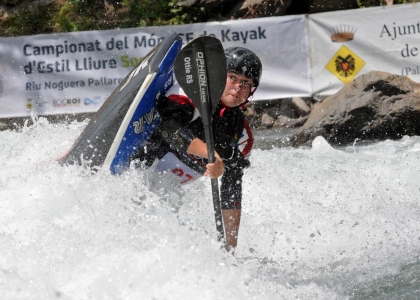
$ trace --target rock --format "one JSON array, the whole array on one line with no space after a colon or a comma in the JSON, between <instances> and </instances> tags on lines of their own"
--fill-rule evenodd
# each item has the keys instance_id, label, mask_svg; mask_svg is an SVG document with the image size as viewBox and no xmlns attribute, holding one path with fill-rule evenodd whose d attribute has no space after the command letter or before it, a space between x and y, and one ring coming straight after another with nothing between
<instances>
[{"instance_id":1,"label":"rock","mask_svg":"<svg viewBox=\"0 0 420 300\"><path fill-rule=\"evenodd\" d=\"M276 120L274 122L272 127L275 128L280 128L284 127L289 128L301 126L307 121L308 117L309 116L297 118L290 118L286 116L278 116L280 117Z\"/></svg>"},{"instance_id":2,"label":"rock","mask_svg":"<svg viewBox=\"0 0 420 300\"><path fill-rule=\"evenodd\" d=\"M4 123L0 122L0 131L3 131L8 129L8 125Z\"/></svg>"},{"instance_id":3,"label":"rock","mask_svg":"<svg viewBox=\"0 0 420 300\"><path fill-rule=\"evenodd\" d=\"M246 106L246 110L244 113L250 124L253 129L264 129L274 127L274 128L289 127L295 127L303 125L307 119L307 116L311 109L313 98L286 98L284 99L279 99L255 101L250 101Z\"/></svg>"},{"instance_id":4,"label":"rock","mask_svg":"<svg viewBox=\"0 0 420 300\"><path fill-rule=\"evenodd\" d=\"M291 101L291 103L294 109L298 114L300 116L307 116L311 111L311 109L302 98L298 97L293 97Z\"/></svg>"},{"instance_id":5,"label":"rock","mask_svg":"<svg viewBox=\"0 0 420 300\"><path fill-rule=\"evenodd\" d=\"M285 116L291 118L296 118L300 117L297 112L295 106L292 102L292 99L290 98L284 98L286 99L281 99L279 110L279 115Z\"/></svg>"},{"instance_id":6,"label":"rock","mask_svg":"<svg viewBox=\"0 0 420 300\"><path fill-rule=\"evenodd\" d=\"M412 81L408 77L377 71L372 71L357 78L343 87L340 91L324 100L321 104L314 107L304 125L297 130L291 138L292 145L298 146L313 140L317 136L323 136L330 144L337 145L352 143L356 140L375 140L398 139L405 135L420 135L420 84Z\"/></svg>"},{"instance_id":7,"label":"rock","mask_svg":"<svg viewBox=\"0 0 420 300\"><path fill-rule=\"evenodd\" d=\"M273 125L274 119L274 118L269 115L265 113L264 113L261 118L261 122L263 126L271 127Z\"/></svg>"}]
</instances>

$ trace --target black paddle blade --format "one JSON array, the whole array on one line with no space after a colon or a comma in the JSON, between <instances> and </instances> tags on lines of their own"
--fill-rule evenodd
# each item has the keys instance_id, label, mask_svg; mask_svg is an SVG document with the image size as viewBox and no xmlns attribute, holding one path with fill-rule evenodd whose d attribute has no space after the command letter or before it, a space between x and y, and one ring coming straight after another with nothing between
<instances>
[{"instance_id":1,"label":"black paddle blade","mask_svg":"<svg viewBox=\"0 0 420 300\"><path fill-rule=\"evenodd\" d=\"M211 115L219 102L225 88L227 73L226 60L223 47L220 41L216 38L208 36L203 36L195 39L185 46L178 54L174 63L174 71L176 79L186 94L193 102L199 110L201 114L208 113ZM203 112L204 105L211 109L207 112ZM203 105L204 101L210 101L210 103Z\"/></svg>"}]
</instances>

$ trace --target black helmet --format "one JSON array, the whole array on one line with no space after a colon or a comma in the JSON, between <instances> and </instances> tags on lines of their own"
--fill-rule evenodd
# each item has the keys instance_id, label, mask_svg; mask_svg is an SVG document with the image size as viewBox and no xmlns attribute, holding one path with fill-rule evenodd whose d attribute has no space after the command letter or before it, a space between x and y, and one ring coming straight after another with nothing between
<instances>
[{"instance_id":1,"label":"black helmet","mask_svg":"<svg viewBox=\"0 0 420 300\"><path fill-rule=\"evenodd\" d=\"M256 88L259 85L261 77L262 69L262 65L260 60L256 54L250 50L246 48L240 47L232 47L225 49L225 53L227 66L227 70L240 74L253 79L254 85Z\"/></svg>"}]
</instances>

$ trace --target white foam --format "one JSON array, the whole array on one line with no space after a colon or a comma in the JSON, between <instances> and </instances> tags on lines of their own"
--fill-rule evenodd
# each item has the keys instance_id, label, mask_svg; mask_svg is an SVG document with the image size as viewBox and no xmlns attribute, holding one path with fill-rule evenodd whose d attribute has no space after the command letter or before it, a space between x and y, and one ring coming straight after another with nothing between
<instances>
[{"instance_id":1,"label":"white foam","mask_svg":"<svg viewBox=\"0 0 420 300\"><path fill-rule=\"evenodd\" d=\"M60 167L55 160L66 152L86 124L75 122L69 125L52 125L41 118L35 125L18 132L0 131L0 287L3 299L50 299L60 296L66 299L218 299L344 299L358 281L396 272L400 264L417 259L420 242L418 232L420 224L419 200L420 150L418 137L406 137L399 141L386 141L369 145L335 149L322 139L315 140L311 148L286 148L267 150L255 150L251 158L251 167L245 171L242 224L235 258L221 251L216 237L209 179L201 179L183 188L184 195L161 178L161 184L151 186L148 172L132 170L120 176L113 176L103 170L95 175L77 166Z\"/></svg>"}]
</instances>

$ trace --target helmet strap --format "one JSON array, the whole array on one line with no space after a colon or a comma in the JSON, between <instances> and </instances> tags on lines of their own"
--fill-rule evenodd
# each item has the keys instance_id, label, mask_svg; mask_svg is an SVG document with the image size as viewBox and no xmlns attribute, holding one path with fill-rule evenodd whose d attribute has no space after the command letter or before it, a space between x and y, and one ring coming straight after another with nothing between
<instances>
[{"instance_id":1,"label":"helmet strap","mask_svg":"<svg viewBox=\"0 0 420 300\"><path fill-rule=\"evenodd\" d=\"M241 108L244 112L246 109L246 105L253 97L253 95L257 89L257 87L256 87L251 91L250 92L250 93L247 99L241 104L240 105Z\"/></svg>"},{"instance_id":2,"label":"helmet strap","mask_svg":"<svg viewBox=\"0 0 420 300\"><path fill-rule=\"evenodd\" d=\"M250 93L247 99L247 101L251 100L253 98L253 94L256 92L257 88L256 86Z\"/></svg>"}]
</instances>

